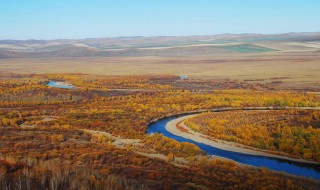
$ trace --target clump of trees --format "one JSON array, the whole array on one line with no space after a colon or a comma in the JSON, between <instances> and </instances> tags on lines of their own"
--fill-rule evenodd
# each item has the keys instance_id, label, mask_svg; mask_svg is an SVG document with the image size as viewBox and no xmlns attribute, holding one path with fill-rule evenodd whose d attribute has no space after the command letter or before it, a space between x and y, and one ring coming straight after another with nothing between
<instances>
[{"instance_id":1,"label":"clump of trees","mask_svg":"<svg viewBox=\"0 0 320 190\"><path fill-rule=\"evenodd\" d=\"M173 139L166 137L161 134L155 133L156 134L149 135L141 141L143 144L144 148L151 149L169 156L167 157L172 157L171 161L173 159L173 155L181 157L188 157L197 155L202 154L204 154L199 147L191 143L185 142L181 142L181 143Z\"/></svg>"},{"instance_id":2,"label":"clump of trees","mask_svg":"<svg viewBox=\"0 0 320 190\"><path fill-rule=\"evenodd\" d=\"M254 147L261 149L276 151L282 151L290 154L291 155L301 157L305 159L314 160L320 162L320 111L314 110L274 110L272 111L240 111L204 113L196 117L191 118L185 121L186 125L195 131L200 132L215 138L231 141Z\"/></svg>"}]
</instances>

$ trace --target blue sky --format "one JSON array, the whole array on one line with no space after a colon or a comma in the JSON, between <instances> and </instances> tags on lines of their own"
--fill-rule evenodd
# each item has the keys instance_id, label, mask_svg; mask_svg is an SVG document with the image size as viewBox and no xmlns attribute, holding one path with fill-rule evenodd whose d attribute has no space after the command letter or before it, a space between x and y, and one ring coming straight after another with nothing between
<instances>
[{"instance_id":1,"label":"blue sky","mask_svg":"<svg viewBox=\"0 0 320 190\"><path fill-rule=\"evenodd\" d=\"M127 36L157 36L206 35L226 33L263 33L267 34L274 33L301 32L320 32L320 0L109 0L0 0L0 39L46 39L69 38L89 38L104 37Z\"/></svg>"}]
</instances>

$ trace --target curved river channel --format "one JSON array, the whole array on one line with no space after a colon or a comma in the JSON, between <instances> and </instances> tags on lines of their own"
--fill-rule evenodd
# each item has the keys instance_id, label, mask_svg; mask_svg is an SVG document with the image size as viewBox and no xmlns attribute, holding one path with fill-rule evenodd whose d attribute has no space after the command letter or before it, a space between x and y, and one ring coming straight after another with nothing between
<instances>
[{"instance_id":1,"label":"curved river channel","mask_svg":"<svg viewBox=\"0 0 320 190\"><path fill-rule=\"evenodd\" d=\"M224 150L220 149L185 138L183 137L177 136L167 131L165 127L167 123L179 117L187 115L186 113L185 115L175 116L168 117L163 119L160 119L150 124L147 130L147 134L160 133L167 137L172 138L179 142L189 142L197 145L198 146L209 155L217 156L226 158L240 163L254 166L259 167L264 167L273 170L295 175L307 177L315 179L320 180L320 165L314 164L309 164L280 159L278 158L273 158L246 154Z\"/></svg>"}]
</instances>

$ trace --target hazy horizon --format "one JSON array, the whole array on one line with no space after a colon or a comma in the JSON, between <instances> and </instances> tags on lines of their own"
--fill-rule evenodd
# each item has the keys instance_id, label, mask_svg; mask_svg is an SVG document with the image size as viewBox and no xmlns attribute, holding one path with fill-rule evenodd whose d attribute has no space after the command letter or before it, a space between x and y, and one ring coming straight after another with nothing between
<instances>
[{"instance_id":1,"label":"hazy horizon","mask_svg":"<svg viewBox=\"0 0 320 190\"><path fill-rule=\"evenodd\" d=\"M19 39L7 38L9 39L0 39L0 41L12 40L17 41L23 41L34 40L39 41L43 40L47 41L62 40L77 40L94 39L113 38L147 38L166 37L187 37L206 36L213 36L232 35L267 35L265 36L272 35L276 35L295 34L316 34L320 33L320 31L316 31L314 32L296 32L276 33L226 33L210 34L206 34L200 35L202 34L196 35L166 35L142 36L109 36L93 37L73 38L61 38L43 39L39 38Z\"/></svg>"}]
</instances>

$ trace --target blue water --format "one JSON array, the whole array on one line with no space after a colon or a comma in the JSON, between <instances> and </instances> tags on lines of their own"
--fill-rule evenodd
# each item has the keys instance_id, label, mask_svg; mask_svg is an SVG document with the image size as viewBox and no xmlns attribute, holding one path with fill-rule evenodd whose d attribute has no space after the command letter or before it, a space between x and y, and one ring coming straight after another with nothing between
<instances>
[{"instance_id":1,"label":"blue water","mask_svg":"<svg viewBox=\"0 0 320 190\"><path fill-rule=\"evenodd\" d=\"M189 142L195 144L210 155L218 156L230 159L243 164L246 164L258 167L264 167L273 170L283 172L300 176L303 176L315 179L320 180L320 165L312 164L308 164L290 161L285 160L281 159L264 157L260 156L248 155L240 153L223 150L207 145L175 135L169 132L165 129L165 125L172 120L180 116L174 116L159 120L156 122L150 124L147 131L147 134L157 133L161 133L167 137L172 138L180 142Z\"/></svg>"},{"instance_id":2,"label":"blue water","mask_svg":"<svg viewBox=\"0 0 320 190\"><path fill-rule=\"evenodd\" d=\"M68 89L74 89L75 87L71 85L67 85L57 84L58 83L54 81L50 81L47 85L51 87L59 88Z\"/></svg>"},{"instance_id":3,"label":"blue water","mask_svg":"<svg viewBox=\"0 0 320 190\"><path fill-rule=\"evenodd\" d=\"M179 76L180 79L186 79L188 77L184 76Z\"/></svg>"}]
</instances>

